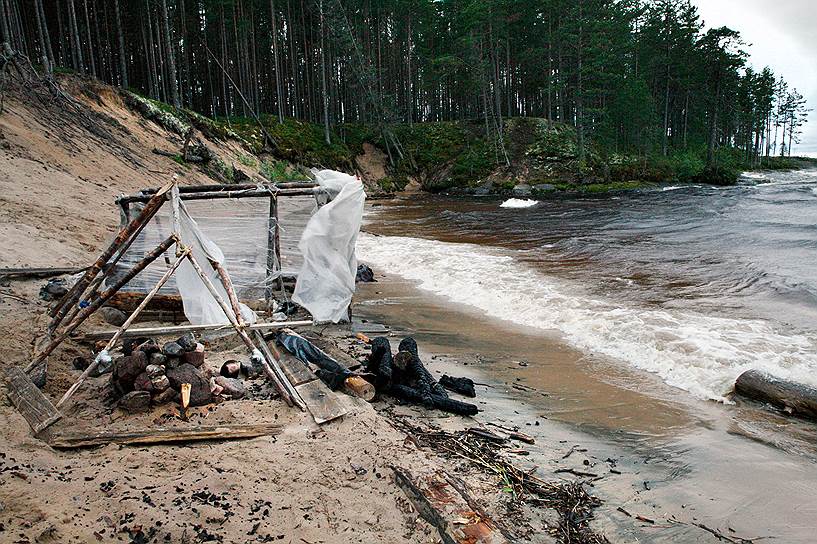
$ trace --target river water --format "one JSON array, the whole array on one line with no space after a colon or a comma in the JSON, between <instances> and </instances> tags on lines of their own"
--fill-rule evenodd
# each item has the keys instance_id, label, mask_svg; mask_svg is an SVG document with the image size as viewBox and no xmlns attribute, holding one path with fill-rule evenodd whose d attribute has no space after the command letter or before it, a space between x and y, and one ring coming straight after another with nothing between
<instances>
[{"instance_id":1,"label":"river water","mask_svg":"<svg viewBox=\"0 0 817 544\"><path fill-rule=\"evenodd\" d=\"M387 209L371 229L387 237L361 236L360 257L374 266L417 281L421 288L458 303L469 305L492 317L558 334L574 347L660 376L666 383L699 398L724 400L739 373L750 368L764 369L785 378L817 385L817 170L788 173L750 174L736 187L667 186L609 197L547 200L527 208L500 208L501 200L413 199Z\"/></svg>"},{"instance_id":2,"label":"river water","mask_svg":"<svg viewBox=\"0 0 817 544\"><path fill-rule=\"evenodd\" d=\"M670 528L651 536L632 527L632 519L610 516L607 528L617 541L714 541L693 527L695 519L755 536L771 536L786 542L812 542L817 523L817 501L812 496L817 483L817 426L731 397L734 380L744 369L759 368L796 381L817 384L817 170L783 173L746 174L735 187L663 186L598 198L550 198L524 208L502 207L503 199L414 196L371 206L358 245L358 257L373 268L382 281L359 289L357 315L411 330L427 350L474 358L472 364L495 379L546 393L526 395L510 388L505 400L520 400L529 414L543 414L569 434L576 430L596 436L599 460L643 456L629 468L645 482L595 485L610 502L660 511L665 518L687 519L686 530ZM522 407L507 406L498 416L521 417Z\"/></svg>"}]
</instances>

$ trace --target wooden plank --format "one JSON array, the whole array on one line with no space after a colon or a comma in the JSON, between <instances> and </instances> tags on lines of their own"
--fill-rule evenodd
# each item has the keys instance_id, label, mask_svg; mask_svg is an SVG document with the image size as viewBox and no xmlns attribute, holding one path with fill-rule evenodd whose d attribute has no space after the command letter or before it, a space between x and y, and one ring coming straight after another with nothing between
<instances>
[{"instance_id":1,"label":"wooden plank","mask_svg":"<svg viewBox=\"0 0 817 544\"><path fill-rule=\"evenodd\" d=\"M122 334L122 338L144 336L155 336L191 332L218 331L226 331L230 330L234 333L233 325L228 324L198 325L183 325L163 327L145 328L133 328L129 329ZM259 323L245 326L244 330L254 331L255 330L271 330L285 328L311 326L313 325L313 321L303 320L298 321ZM92 333L87 334L80 338L83 341L88 341L103 340L112 337L116 331L111 330Z\"/></svg>"},{"instance_id":2,"label":"wooden plank","mask_svg":"<svg viewBox=\"0 0 817 544\"><path fill-rule=\"evenodd\" d=\"M19 367L10 367L5 370L5 376L7 384L7 393L12 402L31 427L36 434L60 419L62 415L51 402L32 382L30 378Z\"/></svg>"},{"instance_id":3,"label":"wooden plank","mask_svg":"<svg viewBox=\"0 0 817 544\"><path fill-rule=\"evenodd\" d=\"M346 410L340 402L336 394L329 389L321 380L316 379L295 387L303 399L307 406L315 421L319 425L338 418L346 414Z\"/></svg>"},{"instance_id":4,"label":"wooden plank","mask_svg":"<svg viewBox=\"0 0 817 544\"><path fill-rule=\"evenodd\" d=\"M280 365L285 375L293 386L297 386L310 381L317 379L314 373L301 361L289 353L281 353Z\"/></svg>"},{"instance_id":5,"label":"wooden plank","mask_svg":"<svg viewBox=\"0 0 817 544\"><path fill-rule=\"evenodd\" d=\"M493 521L471 496L462 481L443 473L432 473L416 477L406 470L392 466L396 484L401 488L423 518L438 529L442 542L446 544L505 544L515 540L506 530Z\"/></svg>"},{"instance_id":6,"label":"wooden plank","mask_svg":"<svg viewBox=\"0 0 817 544\"><path fill-rule=\"evenodd\" d=\"M82 432L78 431L51 435L48 442L52 447L62 449L70 449L103 445L114 443L129 445L145 445L167 443L192 442L206 440L224 440L245 439L269 435L274 435L280 432L281 426L272 424L253 424L249 425L233 424L212 426L199 426L191 428L164 428L160 427L130 431L99 431Z\"/></svg>"}]
</instances>

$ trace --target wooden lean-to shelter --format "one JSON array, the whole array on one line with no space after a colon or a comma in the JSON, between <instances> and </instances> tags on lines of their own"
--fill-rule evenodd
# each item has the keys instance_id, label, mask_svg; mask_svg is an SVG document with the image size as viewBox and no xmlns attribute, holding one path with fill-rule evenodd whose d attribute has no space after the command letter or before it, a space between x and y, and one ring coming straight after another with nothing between
<instances>
[{"instance_id":1,"label":"wooden lean-to shelter","mask_svg":"<svg viewBox=\"0 0 817 544\"><path fill-rule=\"evenodd\" d=\"M175 180L162 187L117 199L123 218L119 233L50 312L51 319L45 344L25 368L8 371L10 398L37 434L62 417L61 408L126 335L168 334L183 331L214 331L228 328L238 335L256 361L263 365L264 373L285 402L305 410L311 402L326 405L329 390L310 384L307 403L291 381L292 369L285 369L274 343L268 343L260 331L311 325L312 320L260 322L250 306L272 313L276 297L287 300L285 282L292 279L298 264L296 245L309 211L298 221L298 213L288 209L283 201L291 199L312 208L329 200L325 190L316 183L266 183L254 185L226 185L178 186ZM123 293L136 302L125 322L116 330L95 335L108 340L105 346L54 406L33 383L30 376L47 371L47 358L92 315ZM132 325L158 295L181 301L191 325L139 329ZM320 416L310 409L317 422L340 416L344 411L333 406L327 416L325 405ZM291 211L293 222L288 231L287 221Z\"/></svg>"}]
</instances>

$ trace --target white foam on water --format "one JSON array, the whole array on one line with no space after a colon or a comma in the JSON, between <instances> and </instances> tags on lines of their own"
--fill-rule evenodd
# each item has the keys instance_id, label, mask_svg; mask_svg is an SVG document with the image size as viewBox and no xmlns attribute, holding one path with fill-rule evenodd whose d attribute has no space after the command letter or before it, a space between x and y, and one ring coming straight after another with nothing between
<instances>
[{"instance_id":1,"label":"white foam on water","mask_svg":"<svg viewBox=\"0 0 817 544\"><path fill-rule=\"evenodd\" d=\"M515 260L511 255L480 246L402 237L377 237L362 233L358 241L358 257L374 268L417 282L419 288L458 303L469 305L488 316L509 322L561 333L565 340L578 349L602 355L658 375L669 385L686 390L698 398L724 401L738 375L748 369L765 370L781 378L817 385L817 340L801 335L779 333L769 323L759 320L733 319L679 311L641 308L589 296L578 286L551 278Z\"/></svg>"},{"instance_id":2,"label":"white foam on water","mask_svg":"<svg viewBox=\"0 0 817 544\"><path fill-rule=\"evenodd\" d=\"M507 200L500 205L501 208L527 208L532 207L538 204L538 201L529 199L520 199L512 198Z\"/></svg>"},{"instance_id":3,"label":"white foam on water","mask_svg":"<svg viewBox=\"0 0 817 544\"><path fill-rule=\"evenodd\" d=\"M695 188L699 188L702 186L698 185L687 185L683 186L667 186L662 188L662 191L666 192L667 191L673 191L683 189Z\"/></svg>"}]
</instances>

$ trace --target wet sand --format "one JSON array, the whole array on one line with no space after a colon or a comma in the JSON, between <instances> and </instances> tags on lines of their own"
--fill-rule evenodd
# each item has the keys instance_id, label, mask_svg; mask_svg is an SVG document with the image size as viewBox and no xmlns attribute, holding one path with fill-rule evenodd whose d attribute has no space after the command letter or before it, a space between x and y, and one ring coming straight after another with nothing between
<instances>
[{"instance_id":1,"label":"wet sand","mask_svg":"<svg viewBox=\"0 0 817 544\"><path fill-rule=\"evenodd\" d=\"M606 504L597 512L598 527L613 542L718 542L708 528L733 538L773 537L778 542L813 542L817 519L817 503L811 490L817 486L813 424L786 419L753 406L732 406L702 401L664 384L658 377L576 351L542 330L527 330L481 316L468 307L435 298L395 275L375 271L379 283L358 286L356 316L369 322L388 323L396 335L414 334L434 372L469 376L489 386L477 386L481 420L516 426L538 439L529 460L544 477L574 476L554 471L569 468L599 476L591 484ZM654 523L637 520L636 515L651 519Z\"/></svg>"}]
</instances>

